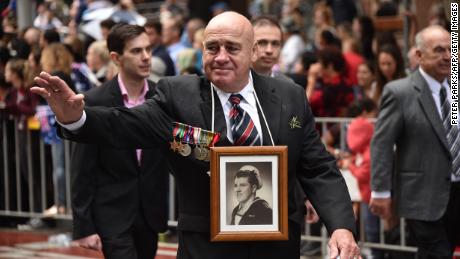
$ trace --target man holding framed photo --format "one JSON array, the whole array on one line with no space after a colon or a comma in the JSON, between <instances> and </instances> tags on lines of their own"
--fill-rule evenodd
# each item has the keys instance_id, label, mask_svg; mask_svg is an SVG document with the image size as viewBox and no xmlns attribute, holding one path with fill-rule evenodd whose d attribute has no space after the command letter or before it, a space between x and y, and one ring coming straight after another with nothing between
<instances>
[{"instance_id":1,"label":"man holding framed photo","mask_svg":"<svg viewBox=\"0 0 460 259\"><path fill-rule=\"evenodd\" d=\"M316 130L313 116L307 102L303 88L279 79L261 76L250 71L250 62L253 46L253 32L251 24L244 16L234 12L225 12L213 18L205 29L203 61L206 77L188 76L170 77L159 81L154 97L143 104L132 109L118 108L84 107L83 96L75 94L58 78L42 72L34 81L39 85L31 90L46 99L54 111L58 121L67 128L59 130L63 136L74 141L95 143L126 148L137 148L158 147L164 149L172 165L178 190L179 209L178 228L179 244L178 259L248 258L300 258L300 224L302 217L298 216L294 191L297 178L322 219L331 235L329 243L332 258L339 256L343 259L357 257L360 253L353 236L355 221L347 188L333 157L327 153ZM229 146L234 145L288 145L288 185L289 241L210 242L210 216L209 165L202 151L211 146ZM196 157L191 156L190 139L197 132L194 152L198 150ZM169 148L180 153L168 152ZM244 130L236 125L245 125ZM245 131L251 134L240 134Z\"/></svg>"}]
</instances>

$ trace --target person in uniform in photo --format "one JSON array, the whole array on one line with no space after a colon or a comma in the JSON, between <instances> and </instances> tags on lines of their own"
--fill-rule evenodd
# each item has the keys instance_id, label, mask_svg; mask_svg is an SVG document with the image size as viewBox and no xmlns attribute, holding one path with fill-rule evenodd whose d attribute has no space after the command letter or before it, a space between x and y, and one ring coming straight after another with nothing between
<instances>
[{"instance_id":1,"label":"person in uniform in photo","mask_svg":"<svg viewBox=\"0 0 460 259\"><path fill-rule=\"evenodd\" d=\"M234 179L234 189L238 203L238 204L233 210L230 225L255 225L272 224L272 210L267 202L259 197L256 196L256 191L262 188L262 182L259 171L255 166L245 165L236 172Z\"/></svg>"}]
</instances>

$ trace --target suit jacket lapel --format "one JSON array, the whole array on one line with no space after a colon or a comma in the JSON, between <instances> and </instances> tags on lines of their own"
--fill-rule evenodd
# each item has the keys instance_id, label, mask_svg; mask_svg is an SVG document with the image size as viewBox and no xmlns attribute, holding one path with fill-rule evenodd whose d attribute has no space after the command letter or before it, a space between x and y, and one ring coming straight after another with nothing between
<instances>
[{"instance_id":1,"label":"suit jacket lapel","mask_svg":"<svg viewBox=\"0 0 460 259\"><path fill-rule=\"evenodd\" d=\"M110 86L110 92L112 96L111 101L112 99L112 105L115 107L125 106L124 105L123 99L119 84L118 83L118 75L113 78L111 83Z\"/></svg>"},{"instance_id":2,"label":"suit jacket lapel","mask_svg":"<svg viewBox=\"0 0 460 259\"><path fill-rule=\"evenodd\" d=\"M221 133L220 140L216 145L229 145L229 142L227 138L227 130L225 118L220 100L216 92L213 89L214 101L214 112L215 110L214 127L215 127L214 131ZM211 86L208 80L203 78L203 83L200 84L201 97L203 101L200 106L207 130L212 130L212 100L210 92L211 92L210 88Z\"/></svg>"},{"instance_id":3,"label":"suit jacket lapel","mask_svg":"<svg viewBox=\"0 0 460 259\"><path fill-rule=\"evenodd\" d=\"M275 144L278 143L279 130L280 124L281 111L282 103L281 99L276 95L276 87L280 87L275 85L274 85L272 80L266 80L252 71L251 71L253 79L254 88L258 98L263 111L261 111L259 107L258 108L259 119L261 124L263 137L263 145L272 145L268 131L263 117L262 112L265 114L266 119Z\"/></svg>"},{"instance_id":4,"label":"suit jacket lapel","mask_svg":"<svg viewBox=\"0 0 460 259\"><path fill-rule=\"evenodd\" d=\"M149 158L147 157L152 155L152 151L147 149L148 150L143 149L145 150L142 150L140 164L141 172L146 172L148 168L147 166L153 164L151 163L155 161L155 159L147 159ZM152 97L154 93L155 85L153 82L149 81L148 82L149 89L147 92L145 96L145 99L151 98ZM135 153L135 155L136 161L137 163L137 153Z\"/></svg>"},{"instance_id":5,"label":"suit jacket lapel","mask_svg":"<svg viewBox=\"0 0 460 259\"><path fill-rule=\"evenodd\" d=\"M418 70L412 74L412 81L415 89L419 92L419 101L424 112L426 116L441 142L448 152L449 151L449 147L447 142L445 130L434 101L431 92L427 83Z\"/></svg>"}]
</instances>

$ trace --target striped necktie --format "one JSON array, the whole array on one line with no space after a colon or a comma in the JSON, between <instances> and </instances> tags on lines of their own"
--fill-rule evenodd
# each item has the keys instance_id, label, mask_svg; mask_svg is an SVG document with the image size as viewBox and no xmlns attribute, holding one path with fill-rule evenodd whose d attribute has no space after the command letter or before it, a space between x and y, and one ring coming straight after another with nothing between
<instances>
[{"instance_id":1,"label":"striped necktie","mask_svg":"<svg viewBox=\"0 0 460 259\"><path fill-rule=\"evenodd\" d=\"M449 102L447 98L446 89L441 85L440 93L441 111L442 109L443 125L447 134L447 139L452 157L452 171L455 176L458 177L460 176L460 137L459 130L457 125L451 125L450 114L450 106Z\"/></svg>"},{"instance_id":2,"label":"striped necktie","mask_svg":"<svg viewBox=\"0 0 460 259\"><path fill-rule=\"evenodd\" d=\"M245 110L241 108L240 103L243 98L240 94L232 94L229 99L232 106L230 113L231 128L233 137L233 142L235 146L254 146L261 145L261 139L253 121L250 116Z\"/></svg>"}]
</instances>

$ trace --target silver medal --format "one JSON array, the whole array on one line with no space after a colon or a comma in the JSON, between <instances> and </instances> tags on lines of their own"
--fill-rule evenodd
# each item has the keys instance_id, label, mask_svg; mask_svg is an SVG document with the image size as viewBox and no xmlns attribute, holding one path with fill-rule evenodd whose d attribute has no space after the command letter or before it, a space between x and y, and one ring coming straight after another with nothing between
<instances>
[{"instance_id":1,"label":"silver medal","mask_svg":"<svg viewBox=\"0 0 460 259\"><path fill-rule=\"evenodd\" d=\"M204 160L204 156L205 154L203 152L203 148L199 146L196 146L194 150L194 155L196 159L200 160Z\"/></svg>"},{"instance_id":2,"label":"silver medal","mask_svg":"<svg viewBox=\"0 0 460 259\"><path fill-rule=\"evenodd\" d=\"M188 156L190 155L192 150L191 149L190 145L186 144L182 144L180 149L179 150L179 154L181 154L183 156Z\"/></svg>"}]
</instances>

